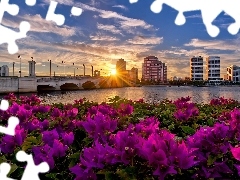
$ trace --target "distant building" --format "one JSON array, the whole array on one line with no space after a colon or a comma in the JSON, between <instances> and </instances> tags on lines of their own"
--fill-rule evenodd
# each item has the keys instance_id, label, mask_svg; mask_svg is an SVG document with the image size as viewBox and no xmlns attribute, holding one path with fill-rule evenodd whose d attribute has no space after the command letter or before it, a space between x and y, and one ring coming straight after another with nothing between
<instances>
[{"instance_id":1,"label":"distant building","mask_svg":"<svg viewBox=\"0 0 240 180\"><path fill-rule=\"evenodd\" d=\"M190 58L190 79L193 81L203 81L203 57L199 56L192 56L194 57Z\"/></svg>"},{"instance_id":2,"label":"distant building","mask_svg":"<svg viewBox=\"0 0 240 180\"><path fill-rule=\"evenodd\" d=\"M207 62L206 66L207 64L206 70L207 80L211 82L219 82L221 80L220 75L220 57L218 56L210 56L206 58L206 64Z\"/></svg>"},{"instance_id":3,"label":"distant building","mask_svg":"<svg viewBox=\"0 0 240 180\"><path fill-rule=\"evenodd\" d=\"M142 63L142 80L145 81L154 81L166 82L167 80L167 66L165 64L158 60L158 58L154 56L149 56L145 58L144 59L144 63Z\"/></svg>"},{"instance_id":4,"label":"distant building","mask_svg":"<svg viewBox=\"0 0 240 180\"><path fill-rule=\"evenodd\" d=\"M236 82L240 82L240 67L235 65L230 65L232 66L227 67L227 80L229 81Z\"/></svg>"},{"instance_id":5,"label":"distant building","mask_svg":"<svg viewBox=\"0 0 240 180\"><path fill-rule=\"evenodd\" d=\"M134 83L136 84L138 80L138 69L136 68L131 68L133 69L129 70L129 80Z\"/></svg>"},{"instance_id":6,"label":"distant building","mask_svg":"<svg viewBox=\"0 0 240 180\"><path fill-rule=\"evenodd\" d=\"M4 77L9 76L9 69L7 65L2 65L4 66L0 67L0 76Z\"/></svg>"},{"instance_id":7,"label":"distant building","mask_svg":"<svg viewBox=\"0 0 240 180\"><path fill-rule=\"evenodd\" d=\"M36 62L32 60L33 61L28 61L29 65L29 77L36 77L35 70L35 66Z\"/></svg>"},{"instance_id":8,"label":"distant building","mask_svg":"<svg viewBox=\"0 0 240 180\"><path fill-rule=\"evenodd\" d=\"M174 76L173 78L172 76L170 80L173 81L181 81L182 79L183 78L179 77Z\"/></svg>"},{"instance_id":9,"label":"distant building","mask_svg":"<svg viewBox=\"0 0 240 180\"><path fill-rule=\"evenodd\" d=\"M119 59L116 64L116 72L118 73L122 73L120 72L126 71L126 61L123 60L125 59Z\"/></svg>"},{"instance_id":10,"label":"distant building","mask_svg":"<svg viewBox=\"0 0 240 180\"><path fill-rule=\"evenodd\" d=\"M228 81L228 74L225 74L223 78L224 81Z\"/></svg>"},{"instance_id":11,"label":"distant building","mask_svg":"<svg viewBox=\"0 0 240 180\"><path fill-rule=\"evenodd\" d=\"M185 81L190 81L192 79L189 77L185 77Z\"/></svg>"},{"instance_id":12,"label":"distant building","mask_svg":"<svg viewBox=\"0 0 240 180\"><path fill-rule=\"evenodd\" d=\"M100 77L100 71L98 70L94 70L94 77Z\"/></svg>"}]
</instances>

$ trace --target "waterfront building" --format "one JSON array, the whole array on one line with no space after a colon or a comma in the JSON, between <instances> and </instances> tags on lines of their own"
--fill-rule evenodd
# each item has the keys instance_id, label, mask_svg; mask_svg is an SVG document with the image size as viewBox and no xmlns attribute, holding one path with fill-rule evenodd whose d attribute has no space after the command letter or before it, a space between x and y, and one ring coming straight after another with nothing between
<instances>
[{"instance_id":1,"label":"waterfront building","mask_svg":"<svg viewBox=\"0 0 240 180\"><path fill-rule=\"evenodd\" d=\"M214 82L216 83L221 81L220 74L220 57L218 56L210 56L206 58L206 72L207 80L210 82Z\"/></svg>"},{"instance_id":2,"label":"waterfront building","mask_svg":"<svg viewBox=\"0 0 240 180\"><path fill-rule=\"evenodd\" d=\"M121 58L121 59L118 60L116 64L116 72L118 73L122 73L120 72L126 71L126 61L125 60Z\"/></svg>"},{"instance_id":3,"label":"waterfront building","mask_svg":"<svg viewBox=\"0 0 240 180\"><path fill-rule=\"evenodd\" d=\"M4 66L0 67L0 76L3 77L9 76L9 67L6 65L2 65Z\"/></svg>"},{"instance_id":4,"label":"waterfront building","mask_svg":"<svg viewBox=\"0 0 240 180\"><path fill-rule=\"evenodd\" d=\"M173 81L181 81L183 79L180 77L174 76L173 78L172 76L170 80Z\"/></svg>"},{"instance_id":5,"label":"waterfront building","mask_svg":"<svg viewBox=\"0 0 240 180\"><path fill-rule=\"evenodd\" d=\"M36 62L32 60L33 61L28 61L29 65L29 77L36 77L35 70L35 66Z\"/></svg>"},{"instance_id":6,"label":"waterfront building","mask_svg":"<svg viewBox=\"0 0 240 180\"><path fill-rule=\"evenodd\" d=\"M192 56L194 57L190 58L190 79L193 81L203 81L203 57L199 56Z\"/></svg>"},{"instance_id":7,"label":"waterfront building","mask_svg":"<svg viewBox=\"0 0 240 180\"><path fill-rule=\"evenodd\" d=\"M232 66L227 67L227 80L229 81L236 82L240 82L240 67L235 65L230 65Z\"/></svg>"},{"instance_id":8,"label":"waterfront building","mask_svg":"<svg viewBox=\"0 0 240 180\"><path fill-rule=\"evenodd\" d=\"M224 82L225 81L228 81L228 74L225 74L223 77Z\"/></svg>"},{"instance_id":9,"label":"waterfront building","mask_svg":"<svg viewBox=\"0 0 240 180\"><path fill-rule=\"evenodd\" d=\"M142 63L142 81L149 81L162 82L166 82L167 80L167 68L166 64L160 61L157 57L153 56L149 56L145 58L144 59L144 63Z\"/></svg>"},{"instance_id":10,"label":"waterfront building","mask_svg":"<svg viewBox=\"0 0 240 180\"><path fill-rule=\"evenodd\" d=\"M130 71L129 69L129 77L130 81L136 84L138 80L138 69L133 67Z\"/></svg>"},{"instance_id":11,"label":"waterfront building","mask_svg":"<svg viewBox=\"0 0 240 180\"><path fill-rule=\"evenodd\" d=\"M100 77L100 71L98 70L94 70L94 77Z\"/></svg>"},{"instance_id":12,"label":"waterfront building","mask_svg":"<svg viewBox=\"0 0 240 180\"><path fill-rule=\"evenodd\" d=\"M189 77L185 77L185 81L191 81L191 78Z\"/></svg>"}]
</instances>

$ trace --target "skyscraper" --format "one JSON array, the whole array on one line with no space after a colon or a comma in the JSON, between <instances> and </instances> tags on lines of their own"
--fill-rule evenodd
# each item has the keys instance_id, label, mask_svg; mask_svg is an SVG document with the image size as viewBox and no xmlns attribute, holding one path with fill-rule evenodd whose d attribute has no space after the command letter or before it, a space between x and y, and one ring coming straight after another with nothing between
<instances>
[{"instance_id":1,"label":"skyscraper","mask_svg":"<svg viewBox=\"0 0 240 180\"><path fill-rule=\"evenodd\" d=\"M203 81L203 57L199 56L192 56L194 57L190 58L190 79L193 81Z\"/></svg>"},{"instance_id":2,"label":"skyscraper","mask_svg":"<svg viewBox=\"0 0 240 180\"><path fill-rule=\"evenodd\" d=\"M167 81L167 66L165 64L158 60L158 58L154 56L149 56L145 58L144 59L144 63L142 65L142 80L145 81L158 81L163 82Z\"/></svg>"},{"instance_id":3,"label":"skyscraper","mask_svg":"<svg viewBox=\"0 0 240 180\"><path fill-rule=\"evenodd\" d=\"M210 56L206 58L206 66L207 64L206 70L207 80L211 82L217 82L221 80L220 75L220 57L218 56Z\"/></svg>"},{"instance_id":4,"label":"skyscraper","mask_svg":"<svg viewBox=\"0 0 240 180\"><path fill-rule=\"evenodd\" d=\"M116 64L116 69L117 73L119 73L125 71L126 71L126 61L123 60L125 59L119 59Z\"/></svg>"},{"instance_id":5,"label":"skyscraper","mask_svg":"<svg viewBox=\"0 0 240 180\"><path fill-rule=\"evenodd\" d=\"M29 65L29 77L35 77L36 76L35 71L35 66L36 62L32 60L33 61L28 61Z\"/></svg>"},{"instance_id":6,"label":"skyscraper","mask_svg":"<svg viewBox=\"0 0 240 180\"><path fill-rule=\"evenodd\" d=\"M232 66L227 67L227 80L229 81L236 82L240 82L240 67L235 65L230 65Z\"/></svg>"},{"instance_id":7,"label":"skyscraper","mask_svg":"<svg viewBox=\"0 0 240 180\"><path fill-rule=\"evenodd\" d=\"M0 76L4 77L9 76L9 67L6 65L2 65L4 66L0 67Z\"/></svg>"}]
</instances>

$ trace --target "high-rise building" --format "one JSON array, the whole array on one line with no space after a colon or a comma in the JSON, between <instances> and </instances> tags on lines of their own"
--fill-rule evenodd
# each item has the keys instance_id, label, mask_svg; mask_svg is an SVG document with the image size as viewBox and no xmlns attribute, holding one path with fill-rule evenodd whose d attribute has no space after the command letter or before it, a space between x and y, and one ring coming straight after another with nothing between
<instances>
[{"instance_id":1,"label":"high-rise building","mask_svg":"<svg viewBox=\"0 0 240 180\"><path fill-rule=\"evenodd\" d=\"M136 84L138 80L138 69L136 68L131 68L133 69L129 70L129 77L130 81L131 81Z\"/></svg>"},{"instance_id":2,"label":"high-rise building","mask_svg":"<svg viewBox=\"0 0 240 180\"><path fill-rule=\"evenodd\" d=\"M236 82L240 82L240 67L235 65L230 65L232 66L227 67L227 80L229 81Z\"/></svg>"},{"instance_id":3,"label":"high-rise building","mask_svg":"<svg viewBox=\"0 0 240 180\"><path fill-rule=\"evenodd\" d=\"M0 76L4 77L9 76L9 67L6 65L2 65L4 66L0 67Z\"/></svg>"},{"instance_id":4,"label":"high-rise building","mask_svg":"<svg viewBox=\"0 0 240 180\"><path fill-rule=\"evenodd\" d=\"M144 59L144 63L142 63L142 80L145 81L154 81L166 82L167 80L167 68L166 64L159 61L157 57L153 56L149 56L145 58Z\"/></svg>"},{"instance_id":5,"label":"high-rise building","mask_svg":"<svg viewBox=\"0 0 240 180\"><path fill-rule=\"evenodd\" d=\"M220 57L218 56L210 56L206 58L206 70L207 80L211 82L217 82L221 80L220 75Z\"/></svg>"},{"instance_id":6,"label":"high-rise building","mask_svg":"<svg viewBox=\"0 0 240 180\"><path fill-rule=\"evenodd\" d=\"M125 60L121 58L121 59L118 60L116 64L116 69L117 73L122 73L120 72L126 71L126 61L123 61Z\"/></svg>"},{"instance_id":7,"label":"high-rise building","mask_svg":"<svg viewBox=\"0 0 240 180\"><path fill-rule=\"evenodd\" d=\"M33 61L28 61L29 65L29 77L35 77L36 76L35 71L35 66L36 62L32 60Z\"/></svg>"},{"instance_id":8,"label":"high-rise building","mask_svg":"<svg viewBox=\"0 0 240 180\"><path fill-rule=\"evenodd\" d=\"M194 57L190 58L190 79L193 81L203 81L203 57L199 56L192 56Z\"/></svg>"}]
</instances>

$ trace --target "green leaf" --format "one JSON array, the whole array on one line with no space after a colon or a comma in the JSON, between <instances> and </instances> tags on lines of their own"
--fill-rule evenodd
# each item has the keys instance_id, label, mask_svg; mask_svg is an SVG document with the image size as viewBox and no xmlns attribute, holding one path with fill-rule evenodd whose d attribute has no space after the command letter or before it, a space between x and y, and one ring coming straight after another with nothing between
<instances>
[{"instance_id":1,"label":"green leaf","mask_svg":"<svg viewBox=\"0 0 240 180\"><path fill-rule=\"evenodd\" d=\"M77 152L69 156L69 159L79 159L80 155L80 152Z\"/></svg>"},{"instance_id":2,"label":"green leaf","mask_svg":"<svg viewBox=\"0 0 240 180\"><path fill-rule=\"evenodd\" d=\"M76 165L77 163L78 162L74 159L72 159L71 162L70 162L68 167L70 168Z\"/></svg>"},{"instance_id":3,"label":"green leaf","mask_svg":"<svg viewBox=\"0 0 240 180\"><path fill-rule=\"evenodd\" d=\"M188 126L179 126L182 128L183 132L189 135L190 134L191 135L195 133L195 130L192 128Z\"/></svg>"},{"instance_id":4,"label":"green leaf","mask_svg":"<svg viewBox=\"0 0 240 180\"><path fill-rule=\"evenodd\" d=\"M0 164L4 162L7 162L8 161L4 155L3 155L1 156L0 157Z\"/></svg>"},{"instance_id":5,"label":"green leaf","mask_svg":"<svg viewBox=\"0 0 240 180\"><path fill-rule=\"evenodd\" d=\"M209 126L213 126L214 124L214 120L212 119L211 119L207 120L208 127Z\"/></svg>"},{"instance_id":6,"label":"green leaf","mask_svg":"<svg viewBox=\"0 0 240 180\"><path fill-rule=\"evenodd\" d=\"M210 155L208 156L207 165L210 166L211 165L216 161L217 157L215 156Z\"/></svg>"},{"instance_id":7,"label":"green leaf","mask_svg":"<svg viewBox=\"0 0 240 180\"><path fill-rule=\"evenodd\" d=\"M8 172L8 176L12 174L18 167L16 164L11 164L11 169L9 173Z\"/></svg>"},{"instance_id":8,"label":"green leaf","mask_svg":"<svg viewBox=\"0 0 240 180\"><path fill-rule=\"evenodd\" d=\"M48 173L50 174L46 174L46 178L47 177L51 179L58 179L56 178L57 174L58 173Z\"/></svg>"}]
</instances>

